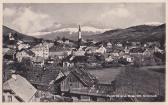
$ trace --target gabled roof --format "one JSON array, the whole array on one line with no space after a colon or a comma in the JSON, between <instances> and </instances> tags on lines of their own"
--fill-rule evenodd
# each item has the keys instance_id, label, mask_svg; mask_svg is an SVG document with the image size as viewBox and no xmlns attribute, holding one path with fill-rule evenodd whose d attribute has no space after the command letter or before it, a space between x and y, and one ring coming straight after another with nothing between
<instances>
[{"instance_id":1,"label":"gabled roof","mask_svg":"<svg viewBox=\"0 0 168 105\"><path fill-rule=\"evenodd\" d=\"M130 48L130 53L142 53L146 50L145 49L139 48L132 48L131 50Z\"/></svg>"},{"instance_id":2,"label":"gabled roof","mask_svg":"<svg viewBox=\"0 0 168 105\"><path fill-rule=\"evenodd\" d=\"M22 49L18 52L26 51L25 52L31 56L35 56L35 53L28 49Z\"/></svg>"},{"instance_id":3,"label":"gabled roof","mask_svg":"<svg viewBox=\"0 0 168 105\"><path fill-rule=\"evenodd\" d=\"M73 68L73 70L69 73L72 73L84 86L91 87L92 86L97 82L96 77L95 77L85 70L86 69L80 68Z\"/></svg>"},{"instance_id":4,"label":"gabled roof","mask_svg":"<svg viewBox=\"0 0 168 105\"><path fill-rule=\"evenodd\" d=\"M7 81L3 84L3 90L11 90L20 98L24 101L27 102L31 101L31 99L35 94L37 91L37 89L36 89L23 77L19 75L16 75L16 78L12 78Z\"/></svg>"}]
</instances>

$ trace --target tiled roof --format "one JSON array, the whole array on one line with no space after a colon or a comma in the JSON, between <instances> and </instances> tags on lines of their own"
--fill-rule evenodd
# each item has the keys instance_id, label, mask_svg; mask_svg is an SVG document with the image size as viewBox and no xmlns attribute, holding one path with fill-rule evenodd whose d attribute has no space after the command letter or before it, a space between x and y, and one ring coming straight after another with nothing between
<instances>
[{"instance_id":1,"label":"tiled roof","mask_svg":"<svg viewBox=\"0 0 168 105\"><path fill-rule=\"evenodd\" d=\"M45 90L43 89L47 90L51 82L56 79L56 78L59 73L59 68L56 68L52 66L47 66L49 67L44 68L46 69L38 67L34 67L33 70L27 72L27 79L33 84L35 84L43 87L44 86L47 88L38 88L41 90Z\"/></svg>"}]
</instances>

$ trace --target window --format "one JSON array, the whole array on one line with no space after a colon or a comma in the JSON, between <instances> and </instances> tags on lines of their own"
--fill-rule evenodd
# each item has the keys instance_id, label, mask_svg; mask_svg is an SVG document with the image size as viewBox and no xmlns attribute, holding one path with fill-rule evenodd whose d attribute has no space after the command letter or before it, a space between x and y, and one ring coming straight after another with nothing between
<instances>
[{"instance_id":1,"label":"window","mask_svg":"<svg viewBox=\"0 0 168 105\"><path fill-rule=\"evenodd\" d=\"M8 96L8 102L12 102L12 96Z\"/></svg>"}]
</instances>

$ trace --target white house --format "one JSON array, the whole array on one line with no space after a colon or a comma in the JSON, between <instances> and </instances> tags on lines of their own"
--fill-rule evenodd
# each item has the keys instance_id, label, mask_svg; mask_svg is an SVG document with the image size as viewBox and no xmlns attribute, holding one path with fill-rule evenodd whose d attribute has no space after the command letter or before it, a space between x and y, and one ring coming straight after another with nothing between
<instances>
[{"instance_id":1,"label":"white house","mask_svg":"<svg viewBox=\"0 0 168 105\"><path fill-rule=\"evenodd\" d=\"M114 60L112 56L110 55L106 58L105 59L106 62L110 62Z\"/></svg>"},{"instance_id":2,"label":"white house","mask_svg":"<svg viewBox=\"0 0 168 105\"><path fill-rule=\"evenodd\" d=\"M11 32L10 34L9 32L8 36L10 41L11 41L15 40Z\"/></svg>"},{"instance_id":3,"label":"white house","mask_svg":"<svg viewBox=\"0 0 168 105\"><path fill-rule=\"evenodd\" d=\"M103 54L106 53L106 49L103 45L97 49L96 52L99 53Z\"/></svg>"},{"instance_id":4,"label":"white house","mask_svg":"<svg viewBox=\"0 0 168 105\"><path fill-rule=\"evenodd\" d=\"M123 46L123 44L118 42L118 43L115 44L116 46L121 47Z\"/></svg>"},{"instance_id":5,"label":"white house","mask_svg":"<svg viewBox=\"0 0 168 105\"><path fill-rule=\"evenodd\" d=\"M124 55L123 58L125 58L127 62L132 63L134 59L134 58L129 55Z\"/></svg>"},{"instance_id":6,"label":"white house","mask_svg":"<svg viewBox=\"0 0 168 105\"><path fill-rule=\"evenodd\" d=\"M29 44L21 43L17 43L17 46L18 50L26 49L30 48L30 45Z\"/></svg>"},{"instance_id":7,"label":"white house","mask_svg":"<svg viewBox=\"0 0 168 105\"><path fill-rule=\"evenodd\" d=\"M163 53L164 51L159 48L155 46L154 51L155 52Z\"/></svg>"},{"instance_id":8,"label":"white house","mask_svg":"<svg viewBox=\"0 0 168 105\"><path fill-rule=\"evenodd\" d=\"M11 79L7 80L4 84L3 82L3 92L2 96L3 98L3 102L34 102L39 101L39 99L35 97L36 91L37 93L37 89L30 84L25 78L19 75L13 74Z\"/></svg>"},{"instance_id":9,"label":"white house","mask_svg":"<svg viewBox=\"0 0 168 105\"><path fill-rule=\"evenodd\" d=\"M107 44L107 48L112 48L112 45L109 41Z\"/></svg>"},{"instance_id":10,"label":"white house","mask_svg":"<svg viewBox=\"0 0 168 105\"><path fill-rule=\"evenodd\" d=\"M31 58L35 56L35 54L30 50L26 50L25 49L18 51L16 54L16 58L18 62L21 62L24 57L26 57Z\"/></svg>"},{"instance_id":11,"label":"white house","mask_svg":"<svg viewBox=\"0 0 168 105\"><path fill-rule=\"evenodd\" d=\"M32 48L31 51L33 51L35 54L35 56L39 56L45 58L43 59L47 59L49 56L49 48L48 44L41 43L37 45Z\"/></svg>"},{"instance_id":12,"label":"white house","mask_svg":"<svg viewBox=\"0 0 168 105\"><path fill-rule=\"evenodd\" d=\"M129 54L130 49L127 47L125 47L124 52L127 54Z\"/></svg>"}]
</instances>

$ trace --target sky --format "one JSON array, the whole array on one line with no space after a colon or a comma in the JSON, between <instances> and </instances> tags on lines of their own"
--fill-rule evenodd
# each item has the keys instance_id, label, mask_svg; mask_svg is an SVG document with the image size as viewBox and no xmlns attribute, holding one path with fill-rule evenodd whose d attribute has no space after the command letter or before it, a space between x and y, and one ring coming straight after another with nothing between
<instances>
[{"instance_id":1,"label":"sky","mask_svg":"<svg viewBox=\"0 0 168 105\"><path fill-rule=\"evenodd\" d=\"M76 26L80 24L82 26L90 26L98 28L106 28L110 29L121 28L126 28L132 26L149 23L165 23L165 4L163 3L96 3L54 3L56 4L44 3L33 3L7 3L3 5L3 25L8 26L8 27L25 34L38 32L41 31L49 31L58 29L71 26Z\"/></svg>"}]
</instances>

